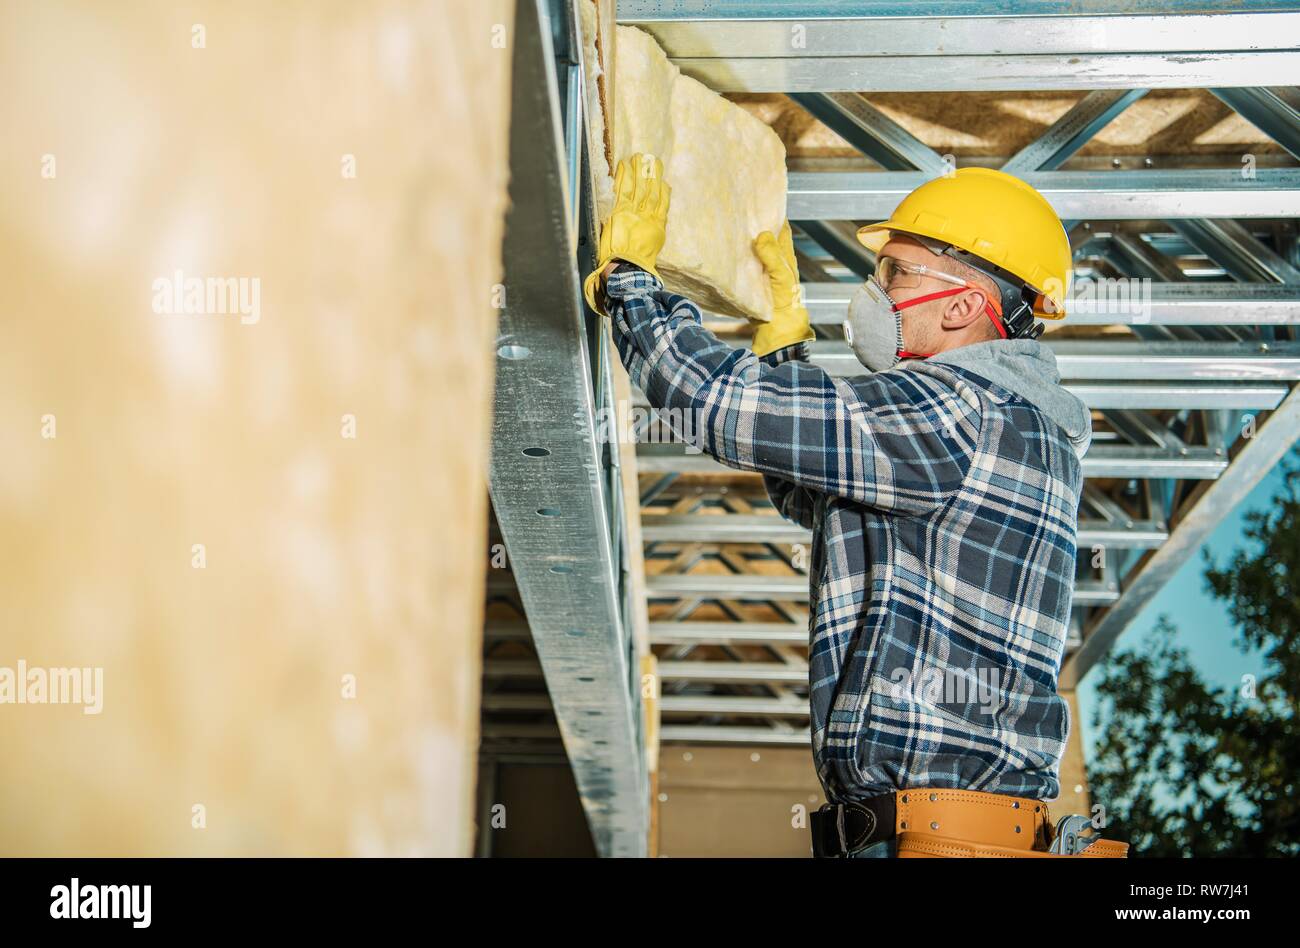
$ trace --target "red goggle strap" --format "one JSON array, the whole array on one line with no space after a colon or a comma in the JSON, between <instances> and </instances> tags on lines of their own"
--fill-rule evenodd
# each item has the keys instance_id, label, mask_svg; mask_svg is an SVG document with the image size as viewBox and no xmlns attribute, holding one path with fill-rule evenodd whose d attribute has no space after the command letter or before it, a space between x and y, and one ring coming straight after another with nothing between
<instances>
[{"instance_id":1,"label":"red goggle strap","mask_svg":"<svg viewBox=\"0 0 1300 948\"><path fill-rule=\"evenodd\" d=\"M954 287L950 289L936 292L895 304L895 309L900 310L933 300L953 296L973 287L967 286L963 287ZM985 310L1000 335L1004 339L1008 337L1007 331L1002 321L1000 311L993 306L986 296L985 303Z\"/></svg>"}]
</instances>

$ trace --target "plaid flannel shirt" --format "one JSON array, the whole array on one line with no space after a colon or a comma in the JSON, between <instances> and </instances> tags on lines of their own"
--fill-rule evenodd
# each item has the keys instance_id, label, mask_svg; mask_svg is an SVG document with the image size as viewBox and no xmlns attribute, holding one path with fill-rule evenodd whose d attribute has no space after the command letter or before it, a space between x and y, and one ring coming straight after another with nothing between
<instances>
[{"instance_id":1,"label":"plaid flannel shirt","mask_svg":"<svg viewBox=\"0 0 1300 948\"><path fill-rule=\"evenodd\" d=\"M1059 793L1058 769L1069 727L1068 705L1056 692L1075 577L1077 515L1082 487L1081 465L1065 433L1032 404L972 372L939 363L912 359L884 372L837 380L807 361L803 345L762 357L727 344L702 327L698 307L640 269L623 264L608 280L607 295L619 353L632 378L656 409L674 409L694 419L690 441L727 466L761 473L778 512L812 530L810 573L810 720L814 761L827 798L835 803L906 788L960 788L1049 800Z\"/></svg>"}]
</instances>

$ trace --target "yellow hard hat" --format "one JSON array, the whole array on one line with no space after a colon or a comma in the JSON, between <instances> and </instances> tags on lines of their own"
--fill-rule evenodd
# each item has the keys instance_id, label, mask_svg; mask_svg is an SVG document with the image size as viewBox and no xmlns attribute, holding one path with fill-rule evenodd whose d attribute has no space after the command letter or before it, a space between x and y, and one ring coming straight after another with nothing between
<instances>
[{"instance_id":1,"label":"yellow hard hat","mask_svg":"<svg viewBox=\"0 0 1300 948\"><path fill-rule=\"evenodd\" d=\"M864 226L857 231L858 241L876 253L888 242L890 230L933 239L965 251L1022 281L1038 293L1033 315L1051 319L1063 319L1072 271L1072 255L1068 237L1056 212L1036 188L1009 174L988 168L968 167L926 182L902 199L889 220Z\"/></svg>"}]
</instances>

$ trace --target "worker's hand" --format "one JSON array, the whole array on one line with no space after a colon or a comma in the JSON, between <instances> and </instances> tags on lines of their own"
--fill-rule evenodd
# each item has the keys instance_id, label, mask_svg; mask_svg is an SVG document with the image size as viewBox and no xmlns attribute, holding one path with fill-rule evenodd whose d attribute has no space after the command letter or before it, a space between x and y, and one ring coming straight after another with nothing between
<instances>
[{"instance_id":1,"label":"worker's hand","mask_svg":"<svg viewBox=\"0 0 1300 948\"><path fill-rule=\"evenodd\" d=\"M778 237L766 231L756 237L753 246L766 271L773 301L773 314L770 322L758 324L754 334L752 349L756 355L761 356L798 343L812 340L816 337L811 328L807 310L802 304L802 297L790 226L787 220Z\"/></svg>"},{"instance_id":2,"label":"worker's hand","mask_svg":"<svg viewBox=\"0 0 1300 948\"><path fill-rule=\"evenodd\" d=\"M614 182L615 202L610 218L602 225L597 266L584 282L584 294L590 307L603 315L607 315L597 304L597 290L603 290L603 275L612 260L627 261L658 277L655 265L666 238L666 224L672 188L663 180L664 172L662 161L651 155L634 154L618 163Z\"/></svg>"}]
</instances>

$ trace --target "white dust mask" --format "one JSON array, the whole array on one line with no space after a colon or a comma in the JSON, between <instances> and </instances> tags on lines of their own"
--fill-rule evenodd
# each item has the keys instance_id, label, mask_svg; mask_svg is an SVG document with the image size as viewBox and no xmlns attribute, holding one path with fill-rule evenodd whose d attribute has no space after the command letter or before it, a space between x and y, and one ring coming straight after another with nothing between
<instances>
[{"instance_id":1,"label":"white dust mask","mask_svg":"<svg viewBox=\"0 0 1300 948\"><path fill-rule=\"evenodd\" d=\"M926 358L935 353L914 353L904 350L901 311L906 308L963 291L963 286L896 304L873 276L859 287L850 301L847 318L843 325L846 341L862 364L873 372L883 371L896 365L905 358Z\"/></svg>"},{"instance_id":2,"label":"white dust mask","mask_svg":"<svg viewBox=\"0 0 1300 948\"><path fill-rule=\"evenodd\" d=\"M859 361L873 373L889 369L900 361L902 342L901 314L891 298L873 277L860 286L851 299L846 320L843 326L846 341Z\"/></svg>"}]
</instances>

